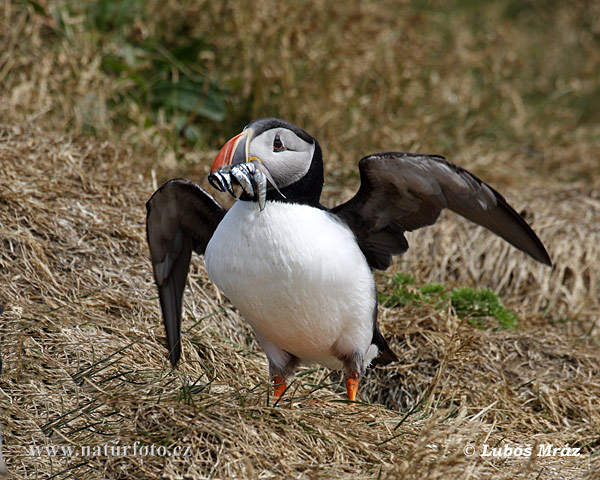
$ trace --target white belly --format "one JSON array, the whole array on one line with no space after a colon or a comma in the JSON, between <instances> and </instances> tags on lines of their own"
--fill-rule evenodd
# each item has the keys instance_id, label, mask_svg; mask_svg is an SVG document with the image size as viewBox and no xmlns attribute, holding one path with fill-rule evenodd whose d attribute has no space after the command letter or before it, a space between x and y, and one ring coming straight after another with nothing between
<instances>
[{"instance_id":1,"label":"white belly","mask_svg":"<svg viewBox=\"0 0 600 480\"><path fill-rule=\"evenodd\" d=\"M256 203L238 201L220 223L206 249L205 264L209 277L225 294L259 335L304 361L315 361L330 366L341 366L340 362L332 355L332 345L338 351L350 355L354 353L366 354L372 339L375 298L374 280L367 263L349 228L326 211L299 205L268 202L262 213Z\"/></svg>"}]
</instances>

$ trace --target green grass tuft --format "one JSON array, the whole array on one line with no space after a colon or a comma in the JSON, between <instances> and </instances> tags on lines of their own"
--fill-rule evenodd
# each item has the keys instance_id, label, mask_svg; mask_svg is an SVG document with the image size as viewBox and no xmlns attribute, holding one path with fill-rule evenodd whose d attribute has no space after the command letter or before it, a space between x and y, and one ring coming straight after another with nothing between
<instances>
[{"instance_id":1,"label":"green grass tuft","mask_svg":"<svg viewBox=\"0 0 600 480\"><path fill-rule=\"evenodd\" d=\"M393 290L391 294L387 295L382 292L379 296L379 300L382 305L393 308L401 306L405 306L420 300L421 296L418 290L412 286L414 283L414 279L410 274L398 273L392 279Z\"/></svg>"},{"instance_id":2,"label":"green grass tuft","mask_svg":"<svg viewBox=\"0 0 600 480\"><path fill-rule=\"evenodd\" d=\"M444 285L440 283L427 283L419 288L419 291L425 296L430 296L436 294L442 293L444 290Z\"/></svg>"},{"instance_id":3,"label":"green grass tuft","mask_svg":"<svg viewBox=\"0 0 600 480\"><path fill-rule=\"evenodd\" d=\"M490 289L477 289L469 287L456 287L448 292L442 283L427 283L419 287L414 285L414 279L410 274L398 273L391 279L392 293L380 292L378 301L384 306L389 308L404 307L409 305L430 304L436 309L448 308L449 304L460 318L466 318L468 323L478 328L492 328L491 318L497 320L500 328L514 328L518 322L516 314L506 307L494 292Z\"/></svg>"},{"instance_id":4,"label":"green grass tuft","mask_svg":"<svg viewBox=\"0 0 600 480\"><path fill-rule=\"evenodd\" d=\"M479 328L490 328L489 318L495 318L502 328L513 328L517 325L518 319L515 313L506 307L494 292L490 289L476 289L469 287L457 287L448 294L452 306L459 317L466 318L469 323Z\"/></svg>"}]
</instances>

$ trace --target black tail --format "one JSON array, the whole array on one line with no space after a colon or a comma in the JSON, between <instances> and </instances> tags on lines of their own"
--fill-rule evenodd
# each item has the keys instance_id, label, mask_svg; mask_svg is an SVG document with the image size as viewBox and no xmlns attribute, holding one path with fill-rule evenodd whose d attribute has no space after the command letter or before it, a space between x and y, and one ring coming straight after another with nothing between
<instances>
[{"instance_id":1,"label":"black tail","mask_svg":"<svg viewBox=\"0 0 600 480\"><path fill-rule=\"evenodd\" d=\"M396 355L389 347L386 340L382 335L378 327L377 320L375 316L373 326L373 335L371 343L372 344L376 345L379 351L377 356L373 359L371 363L371 367L380 366L386 365L390 363L398 360Z\"/></svg>"}]
</instances>

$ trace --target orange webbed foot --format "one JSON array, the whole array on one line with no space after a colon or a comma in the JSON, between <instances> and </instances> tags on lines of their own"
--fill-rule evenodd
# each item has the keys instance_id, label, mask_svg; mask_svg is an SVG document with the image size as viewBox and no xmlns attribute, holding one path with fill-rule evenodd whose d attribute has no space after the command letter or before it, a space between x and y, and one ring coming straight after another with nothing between
<instances>
[{"instance_id":1,"label":"orange webbed foot","mask_svg":"<svg viewBox=\"0 0 600 480\"><path fill-rule=\"evenodd\" d=\"M287 387L285 380L278 375L273 376L274 394L274 401L278 401L284 393Z\"/></svg>"},{"instance_id":2,"label":"orange webbed foot","mask_svg":"<svg viewBox=\"0 0 600 480\"><path fill-rule=\"evenodd\" d=\"M350 402L355 402L359 383L359 375L355 373L351 374L347 377L346 383L347 395Z\"/></svg>"}]
</instances>

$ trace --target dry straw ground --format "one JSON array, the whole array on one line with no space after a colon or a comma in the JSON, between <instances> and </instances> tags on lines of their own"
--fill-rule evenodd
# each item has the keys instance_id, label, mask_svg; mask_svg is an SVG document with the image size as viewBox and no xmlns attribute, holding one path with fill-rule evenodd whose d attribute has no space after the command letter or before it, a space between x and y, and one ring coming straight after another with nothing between
<instances>
[{"instance_id":1,"label":"dry straw ground","mask_svg":"<svg viewBox=\"0 0 600 480\"><path fill-rule=\"evenodd\" d=\"M123 85L99 69L102 54L116 45L100 45L85 27L85 15L58 2L4 2L0 6L0 195L1 347L0 408L4 455L10 478L486 478L597 478L600 467L600 297L600 159L598 114L588 103L598 99L598 7L593 3L555 4L551 12L534 1L516 17L504 17L492 1L471 15L469 6L419 8L394 2L309 2L301 8L265 1L251 10L236 2L150 2L155 21L138 20L141 35L152 35L158 24L187 24L189 35L211 32L206 68L232 87L229 119L221 130L206 124L212 138L190 147L172 142L168 117L147 125L135 103L115 114ZM345 404L339 376L324 369L303 369L279 406L270 405L266 361L250 330L208 280L200 258L194 259L186 297L182 365L172 372L165 357L164 336L145 243L144 203L153 191L152 170L162 179L183 172L200 182L218 144L250 117L276 114L303 125L320 139L326 154L328 185L324 198L327 205L348 197L356 186L355 166L360 154L389 148L444 153L494 184L529 219L551 253L555 268L545 269L484 232L447 214L436 227L412 234L410 250L393 268L412 272L418 280L491 287L519 316L519 326L511 330L477 330L450 311L427 304L380 310L382 328L401 361L366 377L358 406ZM190 446L191 457L30 455L31 446L133 446L136 441L145 446ZM465 455L466 445L480 452L484 445L571 445L582 449L579 457L490 458ZM388 276L378 276L379 289L386 289Z\"/></svg>"}]
</instances>

